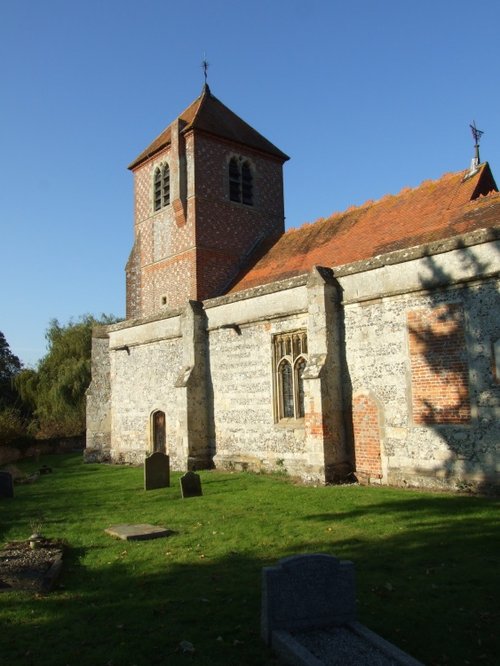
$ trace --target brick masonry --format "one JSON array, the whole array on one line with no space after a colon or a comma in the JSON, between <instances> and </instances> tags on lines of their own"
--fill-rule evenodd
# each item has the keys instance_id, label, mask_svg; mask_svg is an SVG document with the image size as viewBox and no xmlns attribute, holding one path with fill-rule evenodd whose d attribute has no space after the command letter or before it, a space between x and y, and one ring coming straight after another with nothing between
<instances>
[{"instance_id":1,"label":"brick masonry","mask_svg":"<svg viewBox=\"0 0 500 666\"><path fill-rule=\"evenodd\" d=\"M127 318L147 316L160 312L167 307L177 307L189 300L204 300L215 296L224 291L236 276L249 252L266 239L278 237L284 231L284 220L282 164L280 160L215 138L190 132L185 136L181 133L179 143L184 160L176 166L176 155L172 146L168 146L153 158L137 167L134 172L135 202L135 242L127 267ZM253 188L255 205L247 206L229 200L228 162L233 155L241 156L252 164L254 175ZM153 206L153 177L155 169L165 162L170 163L171 183L171 203L155 213Z\"/></svg>"},{"instance_id":2,"label":"brick masonry","mask_svg":"<svg viewBox=\"0 0 500 666\"><path fill-rule=\"evenodd\" d=\"M500 304L498 279L493 278L435 291L401 294L360 303L345 303L346 363L344 367L344 384L350 387L352 395L369 394L377 400L384 425L380 438L382 480L386 483L435 487L452 485L463 480L474 485L485 479L494 481L497 475L500 407L500 390L491 368L492 358L491 343L500 337L500 323L497 316ZM360 427L360 403L352 400L355 457L367 446L366 435ZM449 349L433 344L433 335L427 345L416 334L424 332L448 335ZM402 267L396 265L392 270L399 283L403 280Z\"/></svg>"},{"instance_id":3,"label":"brick masonry","mask_svg":"<svg viewBox=\"0 0 500 666\"><path fill-rule=\"evenodd\" d=\"M465 340L464 321L464 312L462 306L456 303L447 303L434 308L424 309L408 312L409 348L411 365L413 422L418 425L433 424L468 424L471 418L471 410L469 394L469 370Z\"/></svg>"},{"instance_id":4,"label":"brick masonry","mask_svg":"<svg viewBox=\"0 0 500 666\"><path fill-rule=\"evenodd\" d=\"M379 421L379 408L375 400L369 394L354 396L352 403L352 411L355 463L356 478L360 481L373 481L382 478L381 453L381 435Z\"/></svg>"}]
</instances>

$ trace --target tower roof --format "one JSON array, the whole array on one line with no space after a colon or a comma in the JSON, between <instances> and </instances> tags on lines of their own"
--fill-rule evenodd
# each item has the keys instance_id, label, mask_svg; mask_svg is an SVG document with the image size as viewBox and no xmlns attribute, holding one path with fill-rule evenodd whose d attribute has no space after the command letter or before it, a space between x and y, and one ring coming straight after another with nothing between
<instances>
[{"instance_id":1,"label":"tower roof","mask_svg":"<svg viewBox=\"0 0 500 666\"><path fill-rule=\"evenodd\" d=\"M282 161L286 161L290 158L254 129L216 98L211 92L209 86L205 84L200 96L177 117L181 122L182 132L186 133L191 130L196 130L225 139L273 156ZM132 170L170 144L171 140L171 124L127 167Z\"/></svg>"}]
</instances>

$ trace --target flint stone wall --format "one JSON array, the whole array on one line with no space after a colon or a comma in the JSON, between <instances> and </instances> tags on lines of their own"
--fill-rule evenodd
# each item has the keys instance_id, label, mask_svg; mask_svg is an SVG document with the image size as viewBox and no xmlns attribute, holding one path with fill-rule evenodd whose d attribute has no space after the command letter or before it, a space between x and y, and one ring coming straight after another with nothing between
<instances>
[{"instance_id":1,"label":"flint stone wall","mask_svg":"<svg viewBox=\"0 0 500 666\"><path fill-rule=\"evenodd\" d=\"M285 469L293 475L303 476L306 466L305 433L303 419L288 425L276 424L274 415L273 380L273 336L281 332L307 328L307 290L302 286L282 292L255 296L246 300L207 307L209 327L210 391L213 397L213 408L215 465L222 468L258 470L272 470ZM235 324L239 329L220 327Z\"/></svg>"},{"instance_id":2,"label":"flint stone wall","mask_svg":"<svg viewBox=\"0 0 500 666\"><path fill-rule=\"evenodd\" d=\"M353 438L351 405L362 412L355 414L357 431L365 435L365 481L429 487L459 487L498 483L498 443L500 439L500 389L494 352L500 338L498 273L500 252L497 242L487 241L461 248L455 245L435 255L395 253L333 270L340 286L339 330L331 334L331 346L338 348L342 392L321 407L343 411L353 463L360 453ZM100 451L116 462L140 462L150 449L150 414L158 408L166 413L167 449L173 468L186 470L191 432L198 419L206 419L207 455L218 468L285 470L308 481L326 479L317 459L319 450L301 420L289 425L275 423L273 386L272 341L276 333L312 327L305 276L205 301L195 311L197 343L180 313L173 311L145 320L123 322L106 328L106 335L94 339L93 378L89 393L87 452ZM416 387L422 380L410 365L409 313L422 312L436 313L447 303L461 316L462 336L468 379L461 375L470 403L470 419L460 423L423 422L414 418L412 403ZM193 362L204 371L193 372L188 366ZM371 410L364 422L362 409ZM309 404L306 385L306 418ZM446 357L446 338L441 356ZM198 433L197 447L203 445ZM188 352L196 344L197 353ZM450 379L458 383L456 372Z\"/></svg>"},{"instance_id":3,"label":"flint stone wall","mask_svg":"<svg viewBox=\"0 0 500 666\"><path fill-rule=\"evenodd\" d=\"M427 487L483 487L498 483L498 447L500 440L500 385L494 375L493 345L500 337L500 298L498 281L499 253L498 243L488 243L394 265L386 265L371 271L338 278L344 290L345 346L344 386L349 386L354 402L358 396L370 396L379 406L380 450L383 483ZM429 410L433 410L432 383L427 372L422 378L410 368L408 313L446 311L443 305L463 313L465 347L463 354L468 366L468 398L470 402L470 419L465 423L439 424L432 416L426 424L412 410L412 392L428 392ZM464 389L455 385L458 374L439 366L439 358L432 370L446 378L448 371L450 395ZM449 340L443 335L441 365L447 356ZM423 357L431 345L423 339ZM427 380L428 386L418 384ZM479 280L479 273L486 277Z\"/></svg>"}]
</instances>

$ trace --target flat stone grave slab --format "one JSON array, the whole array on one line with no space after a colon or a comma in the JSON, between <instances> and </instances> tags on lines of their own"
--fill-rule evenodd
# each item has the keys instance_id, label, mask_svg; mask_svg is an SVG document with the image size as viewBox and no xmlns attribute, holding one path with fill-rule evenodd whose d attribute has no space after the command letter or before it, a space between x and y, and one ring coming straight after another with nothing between
<instances>
[{"instance_id":1,"label":"flat stone grave slab","mask_svg":"<svg viewBox=\"0 0 500 666\"><path fill-rule=\"evenodd\" d=\"M180 478L180 482L181 492L183 498L188 498L193 497L202 496L201 479L199 475L194 472L189 471Z\"/></svg>"},{"instance_id":2,"label":"flat stone grave slab","mask_svg":"<svg viewBox=\"0 0 500 666\"><path fill-rule=\"evenodd\" d=\"M127 541L130 540L147 540L159 538L167 537L175 533L173 531L166 528L149 524L119 524L117 525L113 525L104 530L107 534Z\"/></svg>"},{"instance_id":3,"label":"flat stone grave slab","mask_svg":"<svg viewBox=\"0 0 500 666\"><path fill-rule=\"evenodd\" d=\"M150 490L162 488L170 486L170 477L169 456L161 452L155 452L144 459L144 490Z\"/></svg>"}]
</instances>

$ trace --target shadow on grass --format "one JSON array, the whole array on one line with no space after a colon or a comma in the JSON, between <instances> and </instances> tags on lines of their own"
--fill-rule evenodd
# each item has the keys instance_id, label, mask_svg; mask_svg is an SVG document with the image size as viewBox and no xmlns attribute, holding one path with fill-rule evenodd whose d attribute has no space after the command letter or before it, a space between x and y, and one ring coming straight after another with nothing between
<instances>
[{"instance_id":1,"label":"shadow on grass","mask_svg":"<svg viewBox=\"0 0 500 666\"><path fill-rule=\"evenodd\" d=\"M69 554L62 588L43 598L31 598L26 595L16 595L17 612L4 624L6 631L2 633L2 654L7 663L26 664L111 664L115 665L184 664L192 660L198 664L270 664L277 663L259 638L259 611L260 597L258 590L261 562L235 555L217 562L203 562L196 566L165 563L165 570L154 575L134 571L125 561L114 562L99 571L88 571L79 563L84 554L76 551ZM190 641L196 650L193 655L183 654L179 648L180 641ZM30 622L15 622L17 613ZM124 542L122 553L131 546Z\"/></svg>"},{"instance_id":2,"label":"shadow on grass","mask_svg":"<svg viewBox=\"0 0 500 666\"><path fill-rule=\"evenodd\" d=\"M276 663L259 638L261 569L281 557L300 552L327 552L355 562L360 620L427 664L494 664L499 646L495 628L498 618L496 595L499 568L498 543L493 541L493 520L475 528L471 520L463 520L462 529L449 528L444 520L417 533L403 525L401 534L339 540L329 532L318 530L317 540L290 544L281 551L259 557L235 552L217 560L203 559L187 564L169 562L170 539L162 540L162 569L153 574L142 569L152 543L118 542L110 562L95 571L82 566L87 549L69 550L61 589L46 597L35 599L18 594L2 640L2 652L11 664L109 664L114 665L183 664L189 661L199 664L271 664ZM179 642L190 641L197 651L191 656L178 652ZM141 549L142 558L127 561L131 550ZM339 516L326 514L320 518L334 523ZM373 509L390 511L389 503Z\"/></svg>"},{"instance_id":3,"label":"shadow on grass","mask_svg":"<svg viewBox=\"0 0 500 666\"><path fill-rule=\"evenodd\" d=\"M491 508L499 503L481 498L406 493L382 489L336 488L304 489L261 477L220 477L210 473L204 482L205 498L182 501L170 491L145 493L139 485L141 470L102 469L96 482L91 469L77 467L68 469L71 491L58 496L57 475L40 480L40 485L20 494L1 514L12 536L43 501L46 522L60 535L61 512L68 517L68 534L82 546L68 549L60 587L48 596L38 598L11 592L0 595L0 663L24 666L64 665L143 666L154 664L260 665L277 663L259 638L261 568L291 554L325 552L355 562L359 616L366 625L428 665L494 664L500 649L497 633L500 550L498 523ZM124 515L135 522L162 520L183 532L176 536L148 542L120 542L103 535L104 519L119 523ZM197 651L191 655L176 651L181 641L190 641ZM93 514L97 487L104 508ZM229 483L227 498L219 499L223 481ZM237 495L232 489L241 481Z\"/></svg>"}]
</instances>

